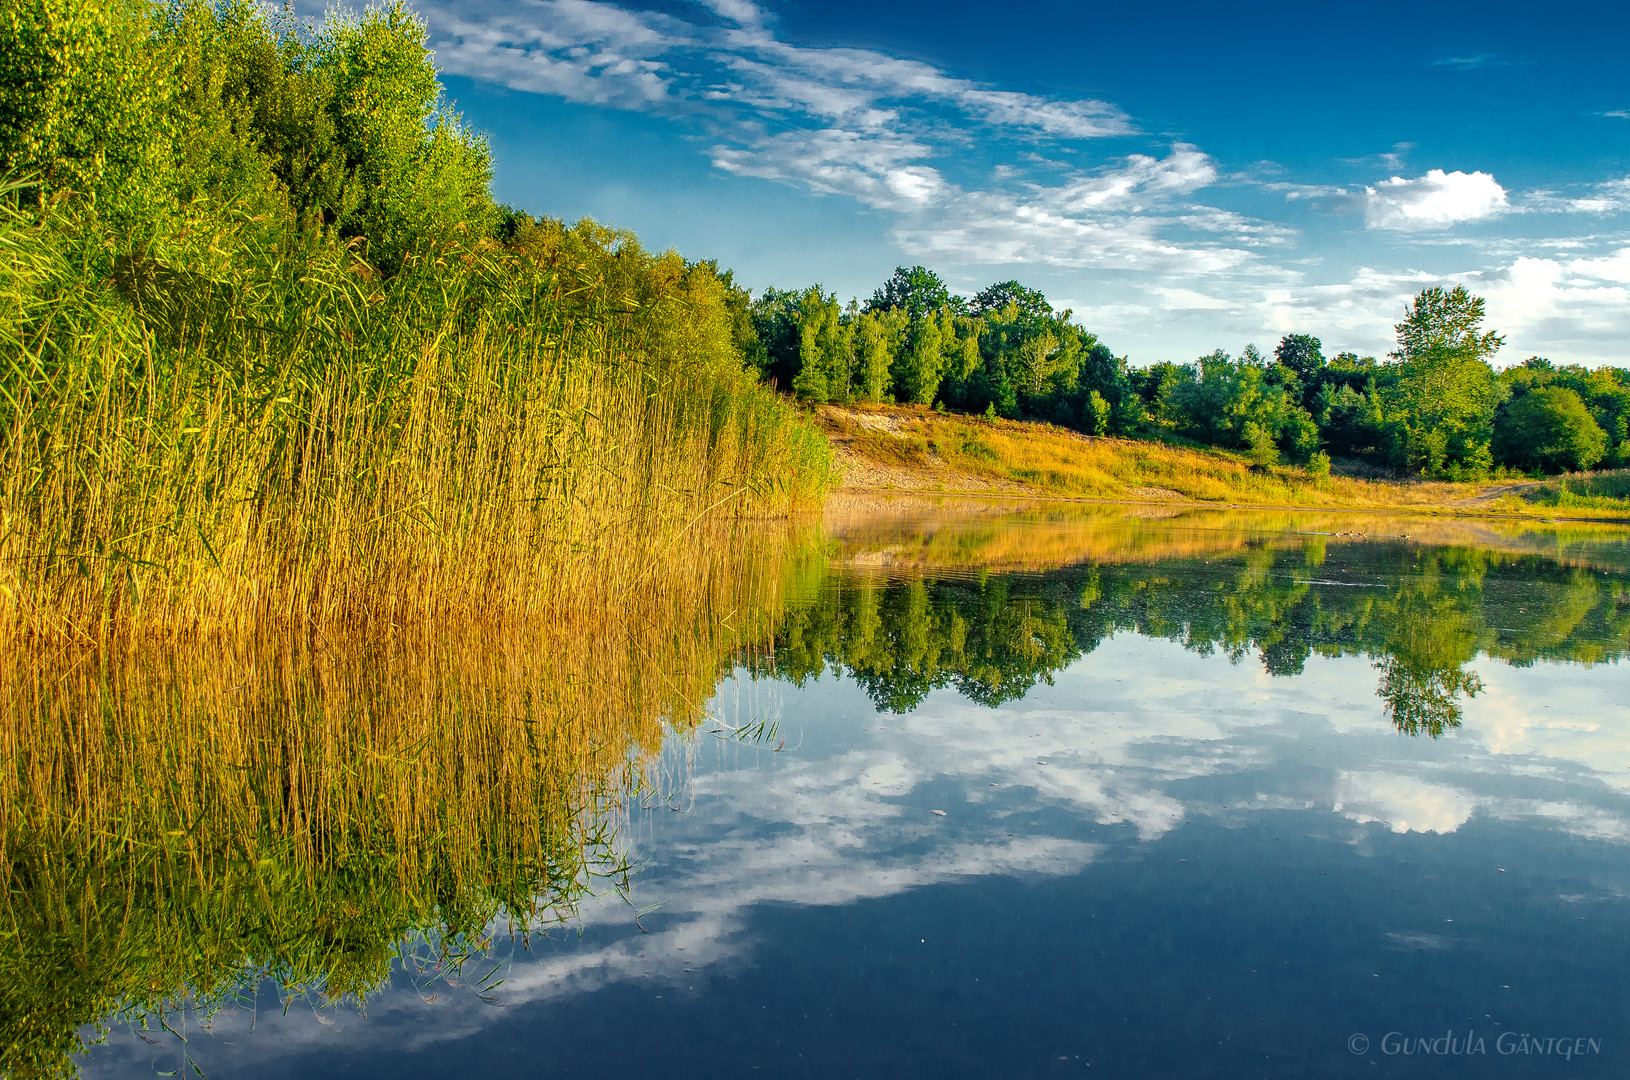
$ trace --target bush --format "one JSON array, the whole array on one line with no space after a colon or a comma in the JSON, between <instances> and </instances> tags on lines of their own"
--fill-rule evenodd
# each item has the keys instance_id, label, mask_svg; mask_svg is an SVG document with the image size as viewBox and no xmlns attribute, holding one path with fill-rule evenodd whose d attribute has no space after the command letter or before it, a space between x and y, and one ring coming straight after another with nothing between
<instances>
[{"instance_id":1,"label":"bush","mask_svg":"<svg viewBox=\"0 0 1630 1080\"><path fill-rule=\"evenodd\" d=\"M1601 460L1607 449L1607 437L1577 393L1564 387L1546 387L1526 394L1510 403L1497 421L1494 450L1500 462L1530 470L1554 472L1588 469Z\"/></svg>"}]
</instances>

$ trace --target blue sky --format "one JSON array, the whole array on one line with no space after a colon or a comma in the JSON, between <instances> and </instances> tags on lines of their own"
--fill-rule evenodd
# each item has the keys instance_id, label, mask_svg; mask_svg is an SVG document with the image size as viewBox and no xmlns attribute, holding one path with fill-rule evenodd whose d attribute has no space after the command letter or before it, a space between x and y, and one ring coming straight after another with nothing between
<instances>
[{"instance_id":1,"label":"blue sky","mask_svg":"<svg viewBox=\"0 0 1630 1080\"><path fill-rule=\"evenodd\" d=\"M1508 334L1503 362L1538 353L1562 362L1630 364L1630 81L1622 54L1630 35L1630 4L1339 3L1328 0L1240 5L825 3L725 0L633 6L593 0L437 0L419 3L451 97L494 144L498 197L535 213L594 218L636 231L647 246L718 259L753 289L821 283L842 297L865 296L899 264L924 263L963 293L1011 277L1036 287L1135 363L1188 359L1217 347L1272 346L1284 332L1314 333L1335 349L1384 354L1407 299L1425 285L1462 283L1488 299L1489 325Z\"/></svg>"}]
</instances>

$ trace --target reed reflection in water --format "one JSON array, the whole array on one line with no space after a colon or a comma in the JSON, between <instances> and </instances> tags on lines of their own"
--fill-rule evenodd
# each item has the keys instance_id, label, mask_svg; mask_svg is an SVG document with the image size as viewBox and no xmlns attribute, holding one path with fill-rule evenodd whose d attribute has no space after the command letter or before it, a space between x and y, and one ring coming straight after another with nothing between
<instances>
[{"instance_id":1,"label":"reed reflection in water","mask_svg":"<svg viewBox=\"0 0 1630 1080\"><path fill-rule=\"evenodd\" d=\"M669 729L694 726L719 677L769 634L777 612L807 566L810 536L783 526L745 526L731 536L696 535L659 574L553 604L554 619L518 627L422 627L378 641L249 641L12 656L0 676L0 1071L24 1077L72 1070L71 1056L118 1025L162 1042L178 1011L196 1016L251 998L265 979L320 1009L348 999L360 1004L396 970L471 981L484 993L495 981L465 962L488 951L495 927L525 935L568 918L584 894L624 890L628 868L617 838L622 809L650 782L645 770Z\"/></svg>"}]
</instances>

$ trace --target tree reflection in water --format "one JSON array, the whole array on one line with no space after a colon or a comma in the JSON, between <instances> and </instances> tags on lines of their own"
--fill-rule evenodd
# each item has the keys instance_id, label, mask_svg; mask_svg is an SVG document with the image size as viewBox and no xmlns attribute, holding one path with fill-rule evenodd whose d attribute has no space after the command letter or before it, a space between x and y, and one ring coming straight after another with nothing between
<instances>
[{"instance_id":1,"label":"tree reflection in water","mask_svg":"<svg viewBox=\"0 0 1630 1080\"><path fill-rule=\"evenodd\" d=\"M800 684L828 670L846 672L886 712L909 712L936 688L951 687L969 699L992 707L1024 695L1114 634L1131 633L1174 641L1199 654L1222 653L1236 663L1254 653L1270 675L1299 676L1309 656L1368 656L1381 674L1377 693L1384 712L1403 734L1436 737L1462 723L1462 703L1482 690L1481 678L1466 666L1481 654L1522 667L1540 659L1593 663L1615 660L1630 651L1630 603L1621 578L1587 567L1466 547L1424 548L1402 543L1330 545L1265 541L1220 556L1079 565L1005 576L934 576L931 571L899 581L848 577L829 582L815 603L789 614L762 669Z\"/></svg>"}]
</instances>

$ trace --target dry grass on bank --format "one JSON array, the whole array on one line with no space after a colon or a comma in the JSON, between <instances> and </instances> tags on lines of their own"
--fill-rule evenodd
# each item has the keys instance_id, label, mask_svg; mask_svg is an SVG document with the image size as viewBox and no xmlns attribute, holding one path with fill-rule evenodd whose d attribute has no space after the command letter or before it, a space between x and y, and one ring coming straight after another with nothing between
<instances>
[{"instance_id":1,"label":"dry grass on bank","mask_svg":"<svg viewBox=\"0 0 1630 1080\"><path fill-rule=\"evenodd\" d=\"M1376 479L1337 475L1317 477L1296 466L1255 467L1237 455L1220 451L1183 448L1152 441L1087 436L1048 424L935 413L926 409L884 406L825 407L816 416L836 449L844 489L940 493L1005 494L1106 500L1300 508L1394 510L1418 513L1464 513L1548 517L1564 507L1568 517L1630 519L1630 481L1571 478L1560 481L1465 483Z\"/></svg>"}]
</instances>

